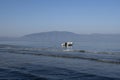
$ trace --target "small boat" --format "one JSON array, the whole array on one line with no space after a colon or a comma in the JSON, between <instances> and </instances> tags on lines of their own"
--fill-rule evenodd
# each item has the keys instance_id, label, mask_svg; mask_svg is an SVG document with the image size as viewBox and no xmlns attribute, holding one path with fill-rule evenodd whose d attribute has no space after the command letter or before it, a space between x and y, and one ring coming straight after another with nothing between
<instances>
[{"instance_id":1,"label":"small boat","mask_svg":"<svg viewBox=\"0 0 120 80\"><path fill-rule=\"evenodd\" d=\"M65 42L60 45L63 47L72 47L73 46L73 42Z\"/></svg>"}]
</instances>

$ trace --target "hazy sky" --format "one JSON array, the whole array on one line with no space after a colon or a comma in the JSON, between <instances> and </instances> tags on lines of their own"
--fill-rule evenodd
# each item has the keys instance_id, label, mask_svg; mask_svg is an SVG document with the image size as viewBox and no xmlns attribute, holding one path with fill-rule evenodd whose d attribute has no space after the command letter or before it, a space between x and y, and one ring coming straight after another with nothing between
<instances>
[{"instance_id":1,"label":"hazy sky","mask_svg":"<svg viewBox=\"0 0 120 80\"><path fill-rule=\"evenodd\" d=\"M107 33L105 34L112 33L120 33L120 0L0 0L0 36L20 36L31 33L45 32L48 31L69 31L82 34L101 33Z\"/></svg>"}]
</instances>

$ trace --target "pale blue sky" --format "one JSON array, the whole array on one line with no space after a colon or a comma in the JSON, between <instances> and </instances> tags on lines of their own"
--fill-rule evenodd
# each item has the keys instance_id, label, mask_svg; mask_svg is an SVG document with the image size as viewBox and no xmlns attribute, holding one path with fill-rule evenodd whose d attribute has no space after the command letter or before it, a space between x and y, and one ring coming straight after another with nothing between
<instances>
[{"instance_id":1,"label":"pale blue sky","mask_svg":"<svg viewBox=\"0 0 120 80\"><path fill-rule=\"evenodd\" d=\"M115 33L113 34L119 33L120 35L120 0L0 0L0 36L21 36L26 34L42 32L51 31L68 31L77 33L82 34L88 34L97 33L110 34Z\"/></svg>"}]
</instances>

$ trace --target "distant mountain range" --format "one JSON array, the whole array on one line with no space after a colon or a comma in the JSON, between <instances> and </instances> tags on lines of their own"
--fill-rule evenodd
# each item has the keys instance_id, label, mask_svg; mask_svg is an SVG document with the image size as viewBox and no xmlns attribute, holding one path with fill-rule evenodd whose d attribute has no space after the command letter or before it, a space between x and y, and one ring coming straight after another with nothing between
<instances>
[{"instance_id":1,"label":"distant mountain range","mask_svg":"<svg viewBox=\"0 0 120 80\"><path fill-rule=\"evenodd\" d=\"M37 33L29 34L19 38L6 38L0 37L0 40L19 40L34 41L101 41L101 40L105 41L109 41L113 40L116 41L120 41L120 34L77 34L72 32L62 31L52 31L50 32L45 32Z\"/></svg>"},{"instance_id":2,"label":"distant mountain range","mask_svg":"<svg viewBox=\"0 0 120 80\"><path fill-rule=\"evenodd\" d=\"M47 37L51 36L52 38L52 36L57 37L70 36L75 36L80 34L71 33L73 32L61 31L53 31L49 32L45 32L37 33L29 34L22 37L44 37L42 36Z\"/></svg>"},{"instance_id":3,"label":"distant mountain range","mask_svg":"<svg viewBox=\"0 0 120 80\"><path fill-rule=\"evenodd\" d=\"M67 41L72 39L70 38L75 38L79 37L79 34L71 33L73 32L59 31L53 31L49 32L45 32L30 34L26 35L21 38L24 38L26 40L31 40L35 39L34 40L46 41L50 40L48 41Z\"/></svg>"}]
</instances>

